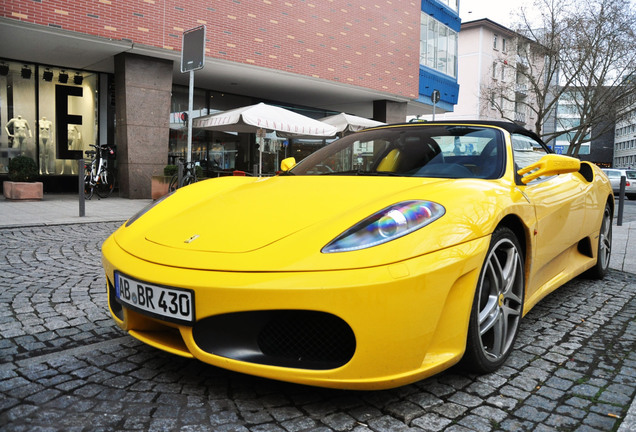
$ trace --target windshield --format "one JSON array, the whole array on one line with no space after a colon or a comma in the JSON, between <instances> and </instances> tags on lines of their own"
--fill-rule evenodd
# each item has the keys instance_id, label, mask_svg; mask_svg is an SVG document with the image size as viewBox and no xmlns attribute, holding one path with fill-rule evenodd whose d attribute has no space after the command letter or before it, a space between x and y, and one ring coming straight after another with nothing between
<instances>
[{"instance_id":1,"label":"windshield","mask_svg":"<svg viewBox=\"0 0 636 432\"><path fill-rule=\"evenodd\" d=\"M474 126L430 125L415 124L396 127L390 127L359 132L340 139L314 153L302 161L291 170L289 174L300 175L378 175L408 177L470 178L494 179L502 175L504 163L503 136L498 129Z\"/></svg>"}]
</instances>

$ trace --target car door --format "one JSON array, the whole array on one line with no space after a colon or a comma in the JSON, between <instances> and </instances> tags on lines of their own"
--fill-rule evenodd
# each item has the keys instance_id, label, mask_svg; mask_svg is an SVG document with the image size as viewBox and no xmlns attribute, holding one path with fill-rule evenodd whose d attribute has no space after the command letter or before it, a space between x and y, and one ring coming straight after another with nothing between
<instances>
[{"instance_id":1,"label":"car door","mask_svg":"<svg viewBox=\"0 0 636 432\"><path fill-rule=\"evenodd\" d=\"M536 222L533 241L534 245L526 296L543 295L539 290L551 288L550 281L568 272L568 264L575 249L583 236L585 221L586 191L589 186L578 172L539 178L525 185L518 181L518 187L525 195L535 210ZM531 138L523 135L512 134L513 156L517 170L537 161L547 153L543 146Z\"/></svg>"}]
</instances>

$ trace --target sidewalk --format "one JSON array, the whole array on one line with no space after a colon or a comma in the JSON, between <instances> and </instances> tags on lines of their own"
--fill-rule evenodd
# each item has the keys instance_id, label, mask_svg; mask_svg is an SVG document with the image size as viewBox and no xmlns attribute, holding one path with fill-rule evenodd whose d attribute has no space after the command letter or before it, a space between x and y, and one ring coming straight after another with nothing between
<instances>
[{"instance_id":1,"label":"sidewalk","mask_svg":"<svg viewBox=\"0 0 636 432\"><path fill-rule=\"evenodd\" d=\"M100 200L96 195L90 200L85 201L85 217L79 217L79 196L74 194L45 194L43 201L9 201L0 196L0 228L51 225L99 222L124 221L153 201L149 199L142 199L136 200L121 198L115 195Z\"/></svg>"}]
</instances>

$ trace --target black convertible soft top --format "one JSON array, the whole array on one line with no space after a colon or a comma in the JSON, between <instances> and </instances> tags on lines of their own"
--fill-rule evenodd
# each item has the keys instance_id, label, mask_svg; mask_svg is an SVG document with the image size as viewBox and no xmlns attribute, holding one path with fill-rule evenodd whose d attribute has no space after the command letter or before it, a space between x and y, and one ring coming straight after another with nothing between
<instances>
[{"instance_id":1,"label":"black convertible soft top","mask_svg":"<svg viewBox=\"0 0 636 432\"><path fill-rule=\"evenodd\" d=\"M392 124L389 126L411 125L409 126L420 125L424 126L429 125L456 125L460 124L471 125L486 125L495 126L505 130L510 133L514 133L524 135L543 143L540 137L533 132L515 123L507 121L472 120L446 120L442 121L434 121L416 122Z\"/></svg>"}]
</instances>

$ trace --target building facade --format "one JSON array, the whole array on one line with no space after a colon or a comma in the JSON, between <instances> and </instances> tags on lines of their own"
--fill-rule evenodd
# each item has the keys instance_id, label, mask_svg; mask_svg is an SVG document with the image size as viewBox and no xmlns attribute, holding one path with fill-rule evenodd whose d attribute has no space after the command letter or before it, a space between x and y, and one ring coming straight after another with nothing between
<instances>
[{"instance_id":1,"label":"building facade","mask_svg":"<svg viewBox=\"0 0 636 432\"><path fill-rule=\"evenodd\" d=\"M257 0L242 1L148 0L129 2L98 0L60 3L17 0L0 5L0 147L0 176L5 173L9 159L21 153L34 158L49 189L65 184L77 184L77 159L93 144L115 144L120 194L132 198L150 197L151 176L161 174L165 165L184 155L188 99L188 75L180 72L183 31L202 25L206 27L205 67L195 73L194 117L265 101L317 118L343 111L389 123L405 121L406 116L432 112L431 93L437 89L441 94L438 111L450 110L457 101L457 35L460 25L457 0L389 1L373 4L363 0L322 2ZM195 131L193 138L193 158L205 165L213 164L222 171L236 169L251 171L257 153L254 135ZM267 155L270 162L296 150L301 157L323 142L289 142L273 135L268 137ZM426 33L420 33L426 21Z\"/></svg>"},{"instance_id":2,"label":"building facade","mask_svg":"<svg viewBox=\"0 0 636 432\"><path fill-rule=\"evenodd\" d=\"M618 168L628 168L632 169L636 168L636 96L633 91L629 93L619 101L617 112L617 119L614 134L614 148L613 167Z\"/></svg>"},{"instance_id":3,"label":"building facade","mask_svg":"<svg viewBox=\"0 0 636 432\"><path fill-rule=\"evenodd\" d=\"M510 120L534 131L536 116L531 107L536 103L529 89L526 77L529 72L529 58L532 58L532 46L527 39L515 32L489 19L480 19L461 24L458 49L458 80L461 90L455 110L441 115L436 119L453 119ZM535 70L540 70L540 64L534 64ZM532 59L540 63L542 59Z\"/></svg>"},{"instance_id":4,"label":"building facade","mask_svg":"<svg viewBox=\"0 0 636 432\"><path fill-rule=\"evenodd\" d=\"M550 140L549 144L557 154L568 154L571 141L576 137L576 128L581 125L580 107L582 105L583 96L575 89L563 93L555 105L554 109L549 112L545 124L544 131L548 134L557 134L555 139ZM609 110L604 121L600 121L593 127L587 128L584 140L580 145L576 157L582 160L592 162L602 167L611 167L614 150L614 128L615 113L613 108Z\"/></svg>"}]
</instances>

